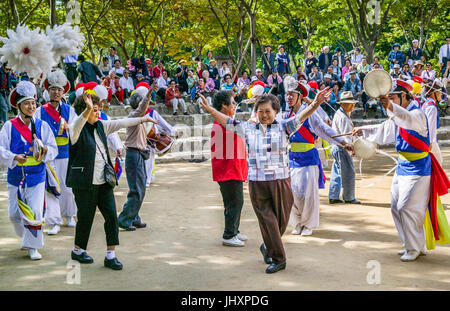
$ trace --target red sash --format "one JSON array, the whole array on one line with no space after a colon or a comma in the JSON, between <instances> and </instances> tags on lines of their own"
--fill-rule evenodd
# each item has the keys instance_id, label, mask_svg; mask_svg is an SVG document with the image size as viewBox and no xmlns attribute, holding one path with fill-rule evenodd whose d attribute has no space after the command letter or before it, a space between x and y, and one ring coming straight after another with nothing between
<instances>
[{"instance_id":1,"label":"red sash","mask_svg":"<svg viewBox=\"0 0 450 311\"><path fill-rule=\"evenodd\" d=\"M50 116L56 123L59 123L60 119L61 118L62 118L56 109L49 103L46 104L42 106Z\"/></svg>"},{"instance_id":2,"label":"red sash","mask_svg":"<svg viewBox=\"0 0 450 311\"><path fill-rule=\"evenodd\" d=\"M147 108L146 113L147 114L151 113L153 110L152 108Z\"/></svg>"},{"instance_id":3,"label":"red sash","mask_svg":"<svg viewBox=\"0 0 450 311\"><path fill-rule=\"evenodd\" d=\"M442 196L448 193L448 189L450 189L450 181L447 176L445 172L431 151L428 145L419 139L415 137L404 129L400 127L399 132L400 136L409 144L413 147L424 152L428 152L430 156L431 160L431 177L430 184L431 186L430 191L429 212L432 224L434 235L436 240L439 240L439 236L437 220L437 197Z\"/></svg>"},{"instance_id":4,"label":"red sash","mask_svg":"<svg viewBox=\"0 0 450 311\"><path fill-rule=\"evenodd\" d=\"M309 142L309 143L314 144L314 138L310 131L303 125L302 125L298 131L298 132L303 138Z\"/></svg>"},{"instance_id":5,"label":"red sash","mask_svg":"<svg viewBox=\"0 0 450 311\"><path fill-rule=\"evenodd\" d=\"M13 119L12 118L11 122L15 129L25 138L27 142L31 145L33 144L32 132L31 131L28 127L22 120L17 117Z\"/></svg>"}]
</instances>

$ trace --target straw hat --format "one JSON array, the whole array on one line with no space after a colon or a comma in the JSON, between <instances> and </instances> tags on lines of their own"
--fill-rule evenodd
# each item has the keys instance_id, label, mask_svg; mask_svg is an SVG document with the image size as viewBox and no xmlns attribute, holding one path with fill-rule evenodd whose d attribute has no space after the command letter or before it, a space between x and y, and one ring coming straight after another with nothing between
<instances>
[{"instance_id":1,"label":"straw hat","mask_svg":"<svg viewBox=\"0 0 450 311\"><path fill-rule=\"evenodd\" d=\"M352 92L350 91L343 91L341 95L340 101L338 101L339 105L341 103L351 103L355 104L358 103L358 100L355 99Z\"/></svg>"}]
</instances>

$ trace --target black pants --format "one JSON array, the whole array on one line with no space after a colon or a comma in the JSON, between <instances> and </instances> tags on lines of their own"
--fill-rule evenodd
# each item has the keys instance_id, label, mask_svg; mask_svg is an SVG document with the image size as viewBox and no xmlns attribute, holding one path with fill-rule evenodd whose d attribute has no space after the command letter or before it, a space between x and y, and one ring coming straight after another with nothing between
<instances>
[{"instance_id":1,"label":"black pants","mask_svg":"<svg viewBox=\"0 0 450 311\"><path fill-rule=\"evenodd\" d=\"M104 226L106 237L107 246L119 245L119 231L117 219L117 215L114 195L113 190L107 183L100 185L94 185L94 189L85 190L72 188L77 206L77 215L78 221L76 226L75 239L75 244L81 248L86 250L97 205L105 221Z\"/></svg>"},{"instance_id":2,"label":"black pants","mask_svg":"<svg viewBox=\"0 0 450 311\"><path fill-rule=\"evenodd\" d=\"M226 181L218 181L224 204L225 228L223 236L224 239L229 239L235 236L239 233L239 228L241 212L243 205L244 201L243 192L243 181L235 180L230 180Z\"/></svg>"},{"instance_id":3,"label":"black pants","mask_svg":"<svg viewBox=\"0 0 450 311\"><path fill-rule=\"evenodd\" d=\"M68 80L70 84L70 92L76 91L75 90L75 85L74 83L76 79L78 74L77 69L77 64L75 63L65 63L64 66L65 73Z\"/></svg>"},{"instance_id":4,"label":"black pants","mask_svg":"<svg viewBox=\"0 0 450 311\"><path fill-rule=\"evenodd\" d=\"M157 95L162 99L164 100L165 98L165 93L166 89L164 88L159 88L157 91Z\"/></svg>"}]
</instances>

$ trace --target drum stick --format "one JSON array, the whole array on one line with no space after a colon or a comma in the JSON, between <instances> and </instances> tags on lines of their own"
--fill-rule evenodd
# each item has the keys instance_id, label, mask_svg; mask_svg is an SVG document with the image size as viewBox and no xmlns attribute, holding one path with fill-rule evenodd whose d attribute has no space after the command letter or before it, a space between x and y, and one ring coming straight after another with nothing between
<instances>
[{"instance_id":1,"label":"drum stick","mask_svg":"<svg viewBox=\"0 0 450 311\"><path fill-rule=\"evenodd\" d=\"M344 136L350 135L353 133L351 132L347 133L345 133L333 136L330 137L333 138Z\"/></svg>"}]
</instances>

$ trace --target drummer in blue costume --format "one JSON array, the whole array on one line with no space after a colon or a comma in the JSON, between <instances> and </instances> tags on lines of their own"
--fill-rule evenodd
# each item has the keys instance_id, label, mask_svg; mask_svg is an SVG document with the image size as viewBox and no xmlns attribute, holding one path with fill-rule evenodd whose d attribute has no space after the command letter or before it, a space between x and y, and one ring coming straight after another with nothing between
<instances>
[{"instance_id":1,"label":"drummer in blue costume","mask_svg":"<svg viewBox=\"0 0 450 311\"><path fill-rule=\"evenodd\" d=\"M18 236L22 238L21 249L27 249L29 257L34 261L43 258L38 250L44 246L42 230L46 173L45 164L56 158L58 151L54 135L49 125L34 117L36 109L36 90L33 83L26 81L21 81L11 93L10 102L13 107L18 109L19 113L17 117L6 122L0 132L0 162L8 167L7 179L9 200L9 216ZM36 138L43 142L43 159L33 157L33 149L29 150L36 142Z\"/></svg>"},{"instance_id":2,"label":"drummer in blue costume","mask_svg":"<svg viewBox=\"0 0 450 311\"><path fill-rule=\"evenodd\" d=\"M299 130L290 136L290 140L291 146L289 154L289 164L290 170L292 191L294 196L294 203L290 217L290 224L295 227L291 234L311 235L313 229L319 228L319 208L320 204L319 195L319 188L324 188L325 182L325 178L318 152L313 143L318 136L334 144L343 145L345 149L349 150L353 149L352 145L345 143L344 139L331 137L338 134L327 124L322 119L315 111L309 118L307 118ZM287 96L287 101L291 111L284 114L283 118L287 119L304 110L309 105L303 102L303 98L308 96L308 87L304 84L289 76L285 78L284 85Z\"/></svg>"}]
</instances>

